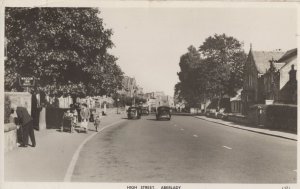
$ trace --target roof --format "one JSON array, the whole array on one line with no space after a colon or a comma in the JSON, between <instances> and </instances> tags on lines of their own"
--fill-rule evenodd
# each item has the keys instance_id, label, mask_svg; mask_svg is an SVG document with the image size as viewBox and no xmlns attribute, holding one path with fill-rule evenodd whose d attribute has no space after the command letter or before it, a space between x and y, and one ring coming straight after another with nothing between
<instances>
[{"instance_id":1,"label":"roof","mask_svg":"<svg viewBox=\"0 0 300 189\"><path fill-rule=\"evenodd\" d=\"M256 67L259 73L263 74L269 69L270 65L270 60L274 59L276 61L284 55L284 52L278 51L252 51L252 53Z\"/></svg>"},{"instance_id":2,"label":"roof","mask_svg":"<svg viewBox=\"0 0 300 189\"><path fill-rule=\"evenodd\" d=\"M289 58L293 56L296 56L297 54L297 48L296 48L289 50L277 61L282 62L283 62Z\"/></svg>"}]
</instances>

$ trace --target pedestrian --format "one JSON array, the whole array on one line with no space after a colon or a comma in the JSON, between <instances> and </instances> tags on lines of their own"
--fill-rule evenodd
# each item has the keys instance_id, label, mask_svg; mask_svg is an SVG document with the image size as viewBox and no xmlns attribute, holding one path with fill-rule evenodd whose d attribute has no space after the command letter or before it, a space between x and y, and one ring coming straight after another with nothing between
<instances>
[{"instance_id":1,"label":"pedestrian","mask_svg":"<svg viewBox=\"0 0 300 189\"><path fill-rule=\"evenodd\" d=\"M87 104L84 103L83 105L82 103L82 107L80 112L81 120L81 128L82 126L87 134L88 131L88 125L90 117L90 111L87 107Z\"/></svg>"},{"instance_id":2,"label":"pedestrian","mask_svg":"<svg viewBox=\"0 0 300 189\"><path fill-rule=\"evenodd\" d=\"M14 104L11 105L12 109L12 110L16 111L17 117L16 116L17 124L17 125L21 125L20 126L22 137L22 145L21 143L20 147L27 147L28 145L28 135L30 138L31 142L31 146L34 147L36 146L36 142L34 134L33 124L33 120L32 118L25 107L21 107Z\"/></svg>"},{"instance_id":3,"label":"pedestrian","mask_svg":"<svg viewBox=\"0 0 300 189\"><path fill-rule=\"evenodd\" d=\"M33 90L31 101L32 101L31 104L31 116L33 120L33 126L35 129L39 130L39 118L41 109L40 102L40 98L39 94L34 91Z\"/></svg>"},{"instance_id":4,"label":"pedestrian","mask_svg":"<svg viewBox=\"0 0 300 189\"><path fill-rule=\"evenodd\" d=\"M96 118L94 120L94 124L96 131L97 132L98 132L98 128L100 127L101 118L101 114L99 114L97 115L96 113Z\"/></svg>"}]
</instances>

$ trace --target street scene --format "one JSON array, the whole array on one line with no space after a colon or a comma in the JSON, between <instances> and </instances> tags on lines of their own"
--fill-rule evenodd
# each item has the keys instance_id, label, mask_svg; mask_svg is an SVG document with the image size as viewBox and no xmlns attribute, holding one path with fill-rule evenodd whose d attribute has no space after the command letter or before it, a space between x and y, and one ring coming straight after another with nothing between
<instances>
[{"instance_id":1,"label":"street scene","mask_svg":"<svg viewBox=\"0 0 300 189\"><path fill-rule=\"evenodd\" d=\"M183 184L239 184L280 184L280 188L294 186L297 182L297 35L297 7L278 8L264 7L240 8L170 7L98 7L5 7L4 70L4 156L4 183L26 182L81 183L123 183L122 189L172 189L189 188Z\"/></svg>"}]
</instances>

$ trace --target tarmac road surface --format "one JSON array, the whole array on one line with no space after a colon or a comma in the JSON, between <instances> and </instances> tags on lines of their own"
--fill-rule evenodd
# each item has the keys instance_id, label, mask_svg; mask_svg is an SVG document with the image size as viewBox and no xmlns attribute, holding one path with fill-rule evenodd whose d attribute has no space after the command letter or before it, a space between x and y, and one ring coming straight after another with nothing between
<instances>
[{"instance_id":1,"label":"tarmac road surface","mask_svg":"<svg viewBox=\"0 0 300 189\"><path fill-rule=\"evenodd\" d=\"M247 131L229 127L223 127L215 123L210 122L187 116L173 116L171 121L156 121L153 115L144 116L139 120L127 120L106 129L96 135L84 145L81 151L72 176L72 182L155 182L159 183L163 182L180 183L296 183L297 173L297 142L281 138L259 134Z\"/></svg>"}]
</instances>

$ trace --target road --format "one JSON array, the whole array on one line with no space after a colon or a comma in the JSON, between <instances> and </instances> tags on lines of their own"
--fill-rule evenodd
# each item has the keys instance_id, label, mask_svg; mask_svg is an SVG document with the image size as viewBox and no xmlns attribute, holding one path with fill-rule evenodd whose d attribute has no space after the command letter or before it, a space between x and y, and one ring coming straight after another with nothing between
<instances>
[{"instance_id":1,"label":"road","mask_svg":"<svg viewBox=\"0 0 300 189\"><path fill-rule=\"evenodd\" d=\"M171 121L156 121L153 115L143 117L139 120L126 120L121 123L106 129L94 136L83 148L79 156L72 178L72 182L141 182L146 183L151 182L162 183L160 182L183 183L296 183L297 173L297 142L290 140L280 138L251 132L225 126L187 116L173 116Z\"/></svg>"}]
</instances>

